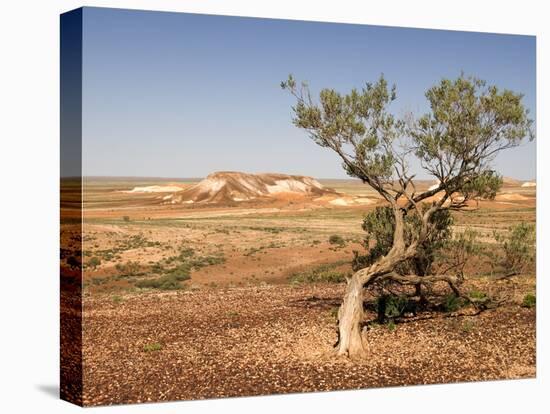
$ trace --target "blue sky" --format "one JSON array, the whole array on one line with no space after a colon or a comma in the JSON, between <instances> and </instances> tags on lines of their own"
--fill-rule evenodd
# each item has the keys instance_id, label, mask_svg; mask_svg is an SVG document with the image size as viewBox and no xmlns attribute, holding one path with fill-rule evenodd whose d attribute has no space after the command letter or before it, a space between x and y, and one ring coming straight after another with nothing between
<instances>
[{"instance_id":1,"label":"blue sky","mask_svg":"<svg viewBox=\"0 0 550 414\"><path fill-rule=\"evenodd\" d=\"M420 114L427 110L424 91L444 77L456 77L463 71L502 87L525 94L524 102L535 116L535 37L281 20L91 8L84 8L83 28L83 170L85 175L173 177L201 177L218 170L236 170L250 172L278 172L309 175L321 178L345 177L338 158L328 150L319 147L291 123L292 98L278 86L291 72L299 80L307 80L315 93L325 86L344 92L378 78L381 73L397 87L398 100L390 108L397 115L410 111ZM494 165L502 174L522 179L535 178L535 142L499 155Z\"/></svg>"}]
</instances>

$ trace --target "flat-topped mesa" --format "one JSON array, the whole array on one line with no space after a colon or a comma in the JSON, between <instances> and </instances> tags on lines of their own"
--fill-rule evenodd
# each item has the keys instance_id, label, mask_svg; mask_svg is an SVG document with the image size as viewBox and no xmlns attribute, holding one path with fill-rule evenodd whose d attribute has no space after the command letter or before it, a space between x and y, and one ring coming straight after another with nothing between
<instances>
[{"instance_id":1,"label":"flat-topped mesa","mask_svg":"<svg viewBox=\"0 0 550 414\"><path fill-rule=\"evenodd\" d=\"M186 204L199 203L221 203L245 201L271 197L284 194L290 194L308 196L321 196L335 191L327 189L312 177L271 173L253 174L229 171L223 171L210 174L200 182L184 190L176 193L171 198L170 203L182 203Z\"/></svg>"}]
</instances>

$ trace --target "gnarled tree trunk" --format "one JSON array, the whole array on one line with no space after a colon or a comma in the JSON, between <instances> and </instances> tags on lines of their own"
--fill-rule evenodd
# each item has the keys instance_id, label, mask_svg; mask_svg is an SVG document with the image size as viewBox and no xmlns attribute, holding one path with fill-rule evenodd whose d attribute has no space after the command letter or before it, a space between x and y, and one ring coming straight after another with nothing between
<instances>
[{"instance_id":1,"label":"gnarled tree trunk","mask_svg":"<svg viewBox=\"0 0 550 414\"><path fill-rule=\"evenodd\" d=\"M349 279L343 301L338 313L338 330L339 338L336 350L336 354L340 356L359 357L365 354L366 346L363 341L362 334L362 326L364 317L363 304L363 297L364 287L375 280L378 277L393 271L396 264L412 256L415 250L416 244L409 246L409 250L405 249L403 234L404 230L403 221L403 212L394 204L394 213L396 221L396 226L394 232L394 239L392 248L388 254L377 261L367 268L358 271Z\"/></svg>"},{"instance_id":2,"label":"gnarled tree trunk","mask_svg":"<svg viewBox=\"0 0 550 414\"><path fill-rule=\"evenodd\" d=\"M416 255L418 246L426 235L428 230L430 216L436 211L434 206L422 217L423 225L419 237L407 246L404 237L404 217L405 211L392 201L392 207L395 219L395 224L392 247L386 256L381 257L369 267L358 271L349 279L343 301L338 313L338 330L339 338L336 351L337 355L344 355L350 357L358 357L365 354L366 346L363 342L362 335L362 327L364 315L363 306L363 291L366 286L381 277L387 277L393 272L396 265ZM418 285L422 283L421 278L414 278L414 283Z\"/></svg>"},{"instance_id":3,"label":"gnarled tree trunk","mask_svg":"<svg viewBox=\"0 0 550 414\"><path fill-rule=\"evenodd\" d=\"M338 313L338 324L339 340L336 351L337 355L342 355L352 357L362 355L365 350L361 333L364 314L363 309L363 285L359 271L351 277L348 283L342 304Z\"/></svg>"}]
</instances>

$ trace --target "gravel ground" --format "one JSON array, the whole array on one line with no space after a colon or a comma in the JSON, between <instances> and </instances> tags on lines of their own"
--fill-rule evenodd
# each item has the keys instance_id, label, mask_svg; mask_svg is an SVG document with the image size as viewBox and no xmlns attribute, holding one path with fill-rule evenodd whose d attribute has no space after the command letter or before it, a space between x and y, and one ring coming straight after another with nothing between
<instances>
[{"instance_id":1,"label":"gravel ground","mask_svg":"<svg viewBox=\"0 0 550 414\"><path fill-rule=\"evenodd\" d=\"M97 405L303 392L390 386L535 377L535 310L523 308L513 301L475 316L466 308L459 314L420 314L397 324L393 331L384 325L371 328L364 333L369 349L368 355L360 360L337 359L330 352L337 335L333 310L339 303L344 287L340 285L267 286L226 289L207 289L161 293L129 294L115 300L107 295L84 298L84 324L83 343L84 365L84 405Z\"/></svg>"}]
</instances>

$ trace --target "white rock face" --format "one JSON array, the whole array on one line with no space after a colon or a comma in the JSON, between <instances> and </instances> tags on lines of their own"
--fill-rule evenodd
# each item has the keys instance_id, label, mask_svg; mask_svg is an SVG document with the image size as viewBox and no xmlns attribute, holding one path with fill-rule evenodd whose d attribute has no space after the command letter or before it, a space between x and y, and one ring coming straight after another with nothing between
<instances>
[{"instance_id":1,"label":"white rock face","mask_svg":"<svg viewBox=\"0 0 550 414\"><path fill-rule=\"evenodd\" d=\"M184 188L177 186L170 185L164 186L152 185L154 186L135 187L131 190L122 192L129 193L171 193L180 191Z\"/></svg>"},{"instance_id":2,"label":"white rock face","mask_svg":"<svg viewBox=\"0 0 550 414\"><path fill-rule=\"evenodd\" d=\"M331 205L342 206L348 206L349 204L345 199L341 198L337 198L329 202Z\"/></svg>"},{"instance_id":3,"label":"white rock face","mask_svg":"<svg viewBox=\"0 0 550 414\"><path fill-rule=\"evenodd\" d=\"M292 175L265 173L267 174L251 174L239 172L217 172L209 175L200 182L175 195L174 201L182 203L218 203L248 201L286 193L309 196L315 195L319 196L328 193L334 193L334 190L326 189L316 180L311 177Z\"/></svg>"},{"instance_id":4,"label":"white rock face","mask_svg":"<svg viewBox=\"0 0 550 414\"><path fill-rule=\"evenodd\" d=\"M525 182L520 186L523 187L536 187L536 182Z\"/></svg>"}]
</instances>

